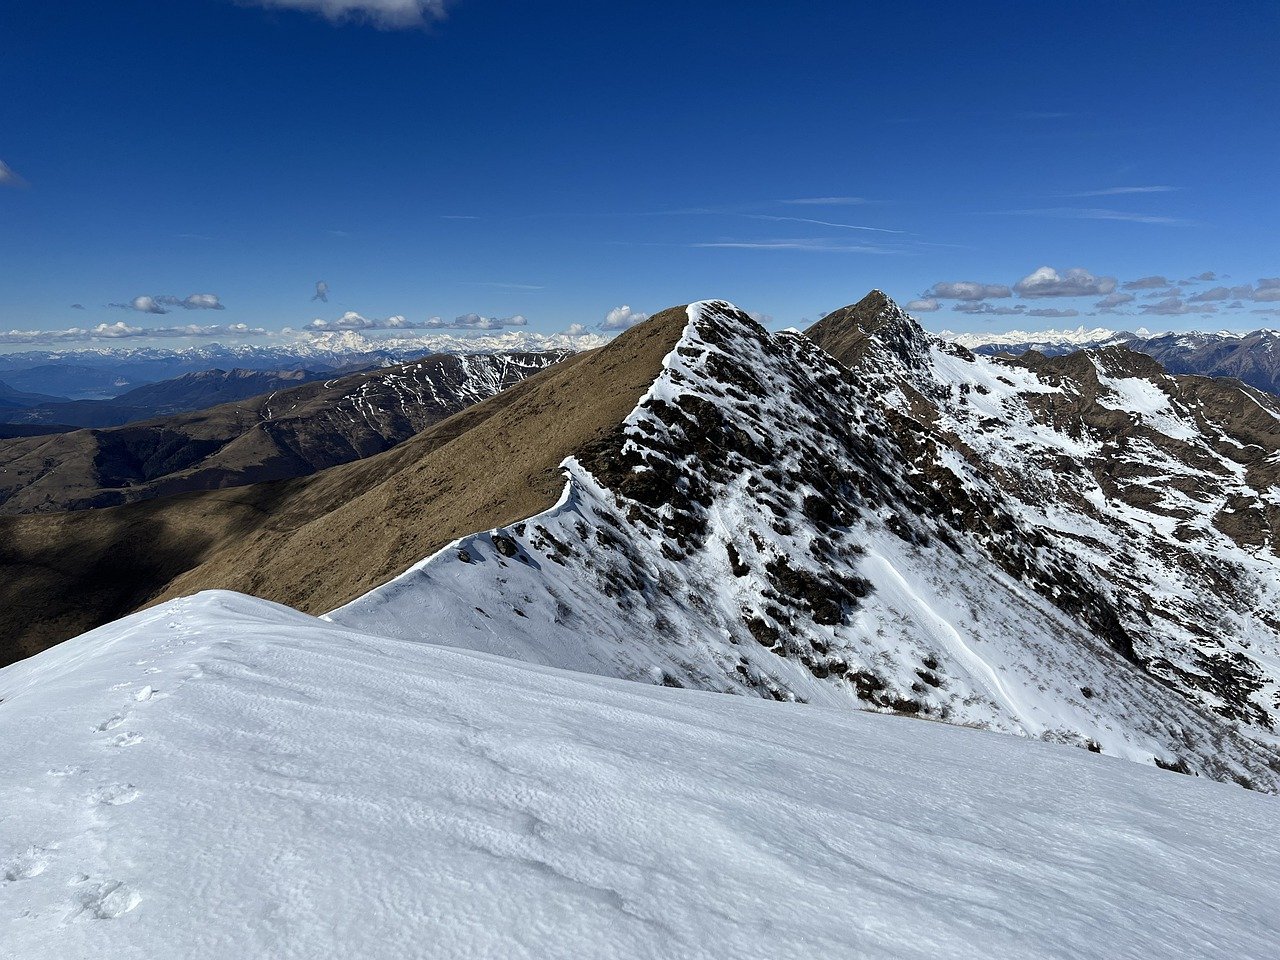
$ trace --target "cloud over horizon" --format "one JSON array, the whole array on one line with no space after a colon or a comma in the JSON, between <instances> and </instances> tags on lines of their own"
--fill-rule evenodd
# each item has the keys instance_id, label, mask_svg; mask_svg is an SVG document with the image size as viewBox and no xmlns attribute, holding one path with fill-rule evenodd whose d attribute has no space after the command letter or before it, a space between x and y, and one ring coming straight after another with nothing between
<instances>
[{"instance_id":1,"label":"cloud over horizon","mask_svg":"<svg viewBox=\"0 0 1280 960\"><path fill-rule=\"evenodd\" d=\"M162 327L135 327L120 321L111 324L103 323L90 328L75 327L59 330L22 330L14 329L0 333L0 343L34 344L148 338L168 339L173 338L250 337L269 336L268 331L259 327L251 327L244 323L204 325L193 324Z\"/></svg>"},{"instance_id":2,"label":"cloud over horizon","mask_svg":"<svg viewBox=\"0 0 1280 960\"><path fill-rule=\"evenodd\" d=\"M975 301L987 299L1007 298L1012 296L1012 291L1007 285L982 283L971 281L957 281L953 282L937 282L921 295L926 299Z\"/></svg>"},{"instance_id":3,"label":"cloud over horizon","mask_svg":"<svg viewBox=\"0 0 1280 960\"><path fill-rule=\"evenodd\" d=\"M599 329L605 331L621 331L649 319L650 314L631 310L630 306L625 304L609 310L604 319L599 325Z\"/></svg>"},{"instance_id":4,"label":"cloud over horizon","mask_svg":"<svg viewBox=\"0 0 1280 960\"><path fill-rule=\"evenodd\" d=\"M1020 297L1031 299L1053 297L1104 296L1114 291L1117 285L1116 278L1107 276L1096 277L1083 268L1071 268L1060 274L1052 267L1042 266L1017 282L1013 289Z\"/></svg>"}]
</instances>

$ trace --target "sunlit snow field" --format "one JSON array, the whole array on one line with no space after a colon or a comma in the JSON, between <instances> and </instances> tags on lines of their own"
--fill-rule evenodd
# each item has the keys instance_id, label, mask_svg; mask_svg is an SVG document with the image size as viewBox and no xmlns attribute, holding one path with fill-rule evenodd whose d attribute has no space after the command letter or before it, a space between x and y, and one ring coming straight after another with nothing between
<instances>
[{"instance_id":1,"label":"sunlit snow field","mask_svg":"<svg viewBox=\"0 0 1280 960\"><path fill-rule=\"evenodd\" d=\"M0 672L0 957L806 957L1272 957L1280 932L1280 809L1275 798L1073 749L917 720L628 683L356 633L258 599L210 592L142 612Z\"/></svg>"}]
</instances>

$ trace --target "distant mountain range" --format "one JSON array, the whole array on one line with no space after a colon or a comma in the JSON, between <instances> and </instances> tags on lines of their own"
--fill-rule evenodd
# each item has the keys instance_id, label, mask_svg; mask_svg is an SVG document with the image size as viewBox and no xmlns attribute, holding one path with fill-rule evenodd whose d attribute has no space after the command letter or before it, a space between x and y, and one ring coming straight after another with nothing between
<instances>
[{"instance_id":1,"label":"distant mountain range","mask_svg":"<svg viewBox=\"0 0 1280 960\"><path fill-rule=\"evenodd\" d=\"M562 350L579 351L604 345L606 338L596 334L540 334L516 330L476 337L445 334L376 338L352 330L303 336L288 343L222 345L216 342L173 349L159 348L99 347L70 350L35 350L0 355L0 380L16 391L34 392L74 399L110 399L141 385L210 369L272 371L299 369L320 372L343 372L402 363L428 355L536 352Z\"/></svg>"},{"instance_id":2,"label":"distant mountain range","mask_svg":"<svg viewBox=\"0 0 1280 960\"><path fill-rule=\"evenodd\" d=\"M1074 330L1053 330L1038 332L977 333L959 334L945 332L939 335L979 354L990 355L1004 354L1018 356L1033 350L1052 357L1080 350L1120 345L1154 358L1170 373L1234 378L1269 393L1280 393L1280 331L1265 329L1244 333L1228 332L1177 332L1155 333L1141 329L1135 332L1081 327Z\"/></svg>"},{"instance_id":3,"label":"distant mountain range","mask_svg":"<svg viewBox=\"0 0 1280 960\"><path fill-rule=\"evenodd\" d=\"M0 513L52 512L110 506L174 494L298 477L387 450L428 426L569 356L568 350L533 353L462 355L439 354L409 363L334 378L303 371L276 373L210 371L139 388L111 401L77 401L33 410L141 410L125 403L147 404L152 408L197 406L201 409L104 429L92 429L0 441ZM249 395L212 407L211 400L239 394Z\"/></svg>"},{"instance_id":4,"label":"distant mountain range","mask_svg":"<svg viewBox=\"0 0 1280 960\"><path fill-rule=\"evenodd\" d=\"M6 385L0 381L0 437L62 432L69 428L106 428L150 418L198 410L331 377L333 371L321 372L302 370L265 371L236 369L228 371L215 369L181 375L172 379L144 385L125 392L114 398L101 400L78 400L12 392L16 396L13 404L5 405ZM7 432L5 426L26 428Z\"/></svg>"}]
</instances>

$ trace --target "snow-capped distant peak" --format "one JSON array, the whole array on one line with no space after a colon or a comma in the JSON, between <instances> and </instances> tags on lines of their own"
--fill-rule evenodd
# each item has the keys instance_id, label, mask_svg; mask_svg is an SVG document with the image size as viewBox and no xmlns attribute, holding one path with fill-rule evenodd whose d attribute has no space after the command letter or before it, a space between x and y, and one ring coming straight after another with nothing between
<instances>
[{"instance_id":1,"label":"snow-capped distant peak","mask_svg":"<svg viewBox=\"0 0 1280 960\"><path fill-rule=\"evenodd\" d=\"M970 349L985 346L1023 346L1029 344L1043 344L1061 346L1087 347L1121 341L1133 335L1102 327L1088 328L1082 325L1074 329L1031 331L1014 330L1003 333L958 333L951 331L943 331L938 334L941 338L953 341ZM1150 335L1140 331L1139 336Z\"/></svg>"}]
</instances>

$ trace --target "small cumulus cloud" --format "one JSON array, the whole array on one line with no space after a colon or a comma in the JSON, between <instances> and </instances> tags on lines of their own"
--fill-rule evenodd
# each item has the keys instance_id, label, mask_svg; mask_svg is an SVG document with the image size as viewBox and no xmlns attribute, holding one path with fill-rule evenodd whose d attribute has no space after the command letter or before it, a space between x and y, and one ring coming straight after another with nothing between
<instances>
[{"instance_id":1,"label":"small cumulus cloud","mask_svg":"<svg viewBox=\"0 0 1280 960\"><path fill-rule=\"evenodd\" d=\"M81 310L85 310L84 305L77 303L70 305L70 309Z\"/></svg>"},{"instance_id":2,"label":"small cumulus cloud","mask_svg":"<svg viewBox=\"0 0 1280 960\"><path fill-rule=\"evenodd\" d=\"M1001 306L994 306L986 302L964 301L956 304L952 309L957 312L973 315L1001 316L1022 315L1026 310L1025 305Z\"/></svg>"},{"instance_id":3,"label":"small cumulus cloud","mask_svg":"<svg viewBox=\"0 0 1280 960\"><path fill-rule=\"evenodd\" d=\"M1146 289L1160 289L1170 287L1172 282L1163 276L1153 275L1125 282L1121 285L1123 289L1129 290Z\"/></svg>"},{"instance_id":4,"label":"small cumulus cloud","mask_svg":"<svg viewBox=\"0 0 1280 960\"><path fill-rule=\"evenodd\" d=\"M1195 304L1189 303L1177 296L1171 296L1152 304L1143 304L1140 308L1142 313L1154 315L1171 316L1190 314L1206 314L1216 312L1216 307L1209 304Z\"/></svg>"},{"instance_id":5,"label":"small cumulus cloud","mask_svg":"<svg viewBox=\"0 0 1280 960\"><path fill-rule=\"evenodd\" d=\"M168 295L155 296L145 295L135 297L127 303L112 303L107 306L112 308L132 310L136 312L158 315L167 314L172 307L190 310L221 310L225 308L216 294L200 293L202 294L192 294L184 298Z\"/></svg>"},{"instance_id":6,"label":"small cumulus cloud","mask_svg":"<svg viewBox=\"0 0 1280 960\"><path fill-rule=\"evenodd\" d=\"M1052 267L1042 266L1017 282L1013 287L1019 296L1029 299L1052 297L1104 296L1114 291L1117 284L1116 278L1107 276L1097 277L1083 268L1072 268L1060 274Z\"/></svg>"},{"instance_id":7,"label":"small cumulus cloud","mask_svg":"<svg viewBox=\"0 0 1280 960\"><path fill-rule=\"evenodd\" d=\"M603 321L599 324L599 328L606 331L619 330L624 330L648 319L651 314L635 311L630 306L625 304L609 310Z\"/></svg>"},{"instance_id":8,"label":"small cumulus cloud","mask_svg":"<svg viewBox=\"0 0 1280 960\"><path fill-rule=\"evenodd\" d=\"M587 327L583 324L579 323L572 323L563 332L564 335L569 336L579 336L587 334L589 332Z\"/></svg>"},{"instance_id":9,"label":"small cumulus cloud","mask_svg":"<svg viewBox=\"0 0 1280 960\"><path fill-rule=\"evenodd\" d=\"M328 298L329 286L324 280L316 281L314 294L311 299L312 303L318 301L328 303Z\"/></svg>"},{"instance_id":10,"label":"small cumulus cloud","mask_svg":"<svg viewBox=\"0 0 1280 960\"><path fill-rule=\"evenodd\" d=\"M1043 318L1070 318L1079 316L1079 311L1072 309L1039 308L1028 310L1025 316Z\"/></svg>"},{"instance_id":11,"label":"small cumulus cloud","mask_svg":"<svg viewBox=\"0 0 1280 960\"><path fill-rule=\"evenodd\" d=\"M940 309L940 302L936 299L928 297L909 301L906 306L907 311L919 313L926 312L933 312Z\"/></svg>"},{"instance_id":12,"label":"small cumulus cloud","mask_svg":"<svg viewBox=\"0 0 1280 960\"><path fill-rule=\"evenodd\" d=\"M1105 312L1114 312L1116 307L1133 302L1136 298L1135 294L1117 291L1111 293L1094 304L1095 309Z\"/></svg>"},{"instance_id":13,"label":"small cumulus cloud","mask_svg":"<svg viewBox=\"0 0 1280 960\"><path fill-rule=\"evenodd\" d=\"M1008 285L982 283L971 281L956 281L954 282L937 282L921 295L927 299L975 301L989 299L1009 298L1013 295Z\"/></svg>"},{"instance_id":14,"label":"small cumulus cloud","mask_svg":"<svg viewBox=\"0 0 1280 960\"><path fill-rule=\"evenodd\" d=\"M527 326L528 319L521 315L516 315L504 318L488 317L475 313L469 313L458 316L452 321L447 322L438 317L434 317L427 321L426 327L440 329L478 330L493 330L516 326Z\"/></svg>"}]
</instances>

